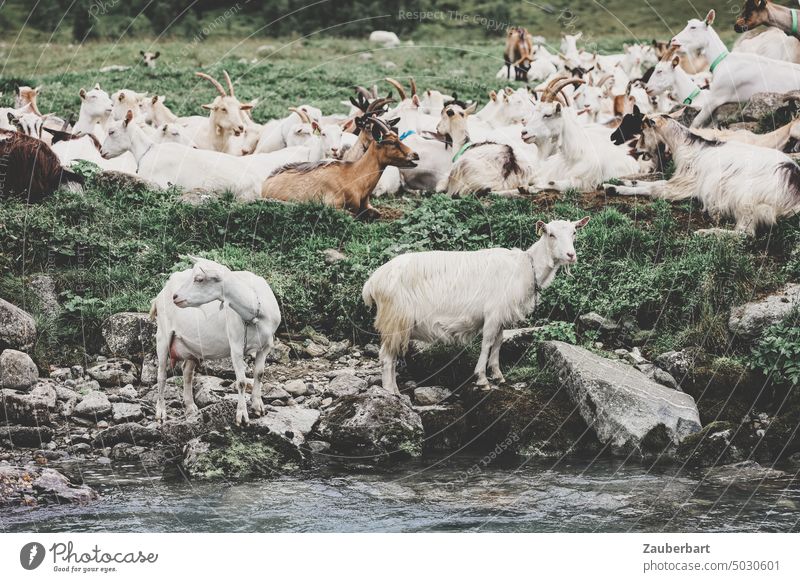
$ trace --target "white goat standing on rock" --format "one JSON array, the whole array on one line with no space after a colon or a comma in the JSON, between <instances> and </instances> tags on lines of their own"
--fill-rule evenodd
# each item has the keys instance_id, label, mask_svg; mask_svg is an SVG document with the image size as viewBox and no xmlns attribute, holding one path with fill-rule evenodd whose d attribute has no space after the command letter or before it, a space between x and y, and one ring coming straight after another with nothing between
<instances>
[{"instance_id":1,"label":"white goat standing on rock","mask_svg":"<svg viewBox=\"0 0 800 582\"><path fill-rule=\"evenodd\" d=\"M376 270L363 286L362 297L367 306L378 305L375 326L381 336L380 357L384 389L399 395L396 379L396 358L407 351L410 339L447 343L464 342L482 331L481 352L475 370L478 385L489 385L486 370L488 362L494 380L504 382L499 360L503 328L523 319L535 309L539 292L550 285L561 266L573 265L578 261L574 245L575 233L589 222L589 216L575 222L558 220L546 224L540 220L537 224L538 241L527 250L498 248L464 252L436 251L404 254L394 258Z\"/></svg>"},{"instance_id":2,"label":"white goat standing on rock","mask_svg":"<svg viewBox=\"0 0 800 582\"><path fill-rule=\"evenodd\" d=\"M246 377L245 355L254 353L255 357L251 406L255 417L263 415L264 409L261 397L262 377L268 352L274 346L274 334L281 320L278 303L268 283L262 278L248 271L232 271L219 263L198 257L188 256L193 262L192 268L171 275L164 288L153 301L150 315L157 320L158 394L156 406L156 420L166 420L164 390L168 363L183 362L183 395L187 417L195 414L198 409L194 401L192 385L195 367L202 360L230 357L235 371L238 395L236 425L247 424L249 420L245 399Z\"/></svg>"}]
</instances>

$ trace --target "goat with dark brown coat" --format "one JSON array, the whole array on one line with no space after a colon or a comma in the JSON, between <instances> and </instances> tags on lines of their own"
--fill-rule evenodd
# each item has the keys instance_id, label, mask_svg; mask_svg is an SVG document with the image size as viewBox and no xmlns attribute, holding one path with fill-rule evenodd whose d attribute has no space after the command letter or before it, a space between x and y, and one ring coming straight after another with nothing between
<instances>
[{"instance_id":1,"label":"goat with dark brown coat","mask_svg":"<svg viewBox=\"0 0 800 582\"><path fill-rule=\"evenodd\" d=\"M12 195L24 197L27 202L36 203L53 193L60 185L72 183L82 185L84 181L82 176L63 168L58 157L47 144L40 140L14 131L0 130L0 200Z\"/></svg>"},{"instance_id":2,"label":"goat with dark brown coat","mask_svg":"<svg viewBox=\"0 0 800 582\"><path fill-rule=\"evenodd\" d=\"M507 78L510 78L512 65L515 70L515 80L519 81L523 81L527 80L527 71L530 67L529 61L532 61L533 47L532 35L523 27L510 27L507 32L504 54L504 59L507 70ZM524 67L527 60L527 69Z\"/></svg>"}]
</instances>

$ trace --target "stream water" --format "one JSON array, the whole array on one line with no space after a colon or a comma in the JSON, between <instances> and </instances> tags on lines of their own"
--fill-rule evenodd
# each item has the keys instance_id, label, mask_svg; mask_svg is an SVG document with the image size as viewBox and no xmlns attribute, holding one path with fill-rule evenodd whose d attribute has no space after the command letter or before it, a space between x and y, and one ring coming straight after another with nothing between
<instances>
[{"instance_id":1,"label":"stream water","mask_svg":"<svg viewBox=\"0 0 800 582\"><path fill-rule=\"evenodd\" d=\"M479 457L459 456L409 462L386 472L327 469L322 473L240 483L194 483L165 480L134 465L68 467L104 495L100 501L87 506L55 506L0 511L0 532L121 532L375 532L474 531L526 532L659 531L679 532L712 531L800 531L800 481L782 480L728 487L703 481L702 475L667 466L648 468L640 464L609 460L517 463L511 466L483 467Z\"/></svg>"}]
</instances>

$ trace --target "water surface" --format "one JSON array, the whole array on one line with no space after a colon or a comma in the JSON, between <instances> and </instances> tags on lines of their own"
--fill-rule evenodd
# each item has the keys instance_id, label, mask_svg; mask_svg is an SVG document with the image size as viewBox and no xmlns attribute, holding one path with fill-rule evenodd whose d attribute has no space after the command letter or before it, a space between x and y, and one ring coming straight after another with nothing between
<instances>
[{"instance_id":1,"label":"water surface","mask_svg":"<svg viewBox=\"0 0 800 582\"><path fill-rule=\"evenodd\" d=\"M483 467L479 457L459 456L409 462L391 470L355 472L332 468L310 474L241 483L193 483L167 480L133 465L70 467L104 495L102 500L86 507L58 506L1 510L0 531L15 532L413 532L449 531L530 532L720 531L725 532L800 532L800 481L782 480L728 487L703 481L702 475L672 467L651 467L614 460L538 461L499 467Z\"/></svg>"}]
</instances>

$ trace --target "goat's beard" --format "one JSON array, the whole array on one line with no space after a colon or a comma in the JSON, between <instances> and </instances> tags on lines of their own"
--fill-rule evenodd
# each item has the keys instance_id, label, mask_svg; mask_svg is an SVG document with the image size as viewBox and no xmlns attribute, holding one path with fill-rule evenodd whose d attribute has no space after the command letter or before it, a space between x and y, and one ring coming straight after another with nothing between
<instances>
[{"instance_id":1,"label":"goat's beard","mask_svg":"<svg viewBox=\"0 0 800 582\"><path fill-rule=\"evenodd\" d=\"M444 141L446 149L452 147L453 143L452 136L448 133L444 135Z\"/></svg>"}]
</instances>

